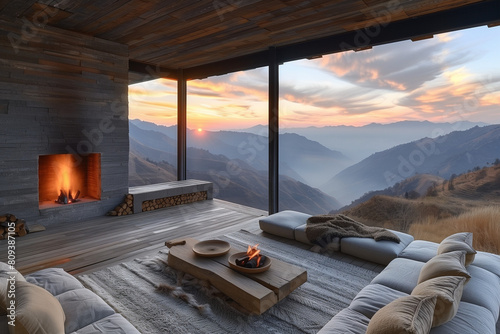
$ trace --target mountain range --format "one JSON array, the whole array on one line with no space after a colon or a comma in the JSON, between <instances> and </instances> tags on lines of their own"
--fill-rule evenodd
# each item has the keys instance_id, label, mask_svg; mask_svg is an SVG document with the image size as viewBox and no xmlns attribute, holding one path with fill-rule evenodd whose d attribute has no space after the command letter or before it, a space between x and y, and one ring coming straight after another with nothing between
<instances>
[{"instance_id":1,"label":"mountain range","mask_svg":"<svg viewBox=\"0 0 500 334\"><path fill-rule=\"evenodd\" d=\"M450 123L445 122L437 123L426 121L401 121L387 124L372 123L362 126L333 126L315 127L285 128L281 130L281 133L293 133L301 135L319 143L332 150L339 151L348 157L353 163L358 162L376 152L384 151L397 145L417 140L426 137L433 138L444 135L454 131L461 131L469 129L475 126L486 126L486 123L476 122L462 121ZM258 125L247 129L239 130L245 132L263 135L267 135L267 127L262 125Z\"/></svg>"},{"instance_id":2,"label":"mountain range","mask_svg":"<svg viewBox=\"0 0 500 334\"><path fill-rule=\"evenodd\" d=\"M188 177L213 182L214 186L214 197L249 206L267 210L268 204L267 159L267 146L262 143L263 139L250 134L234 133L225 131L199 134L191 130L188 135L188 145L194 145L199 147L188 146L187 163ZM149 123L132 121L129 126L130 144L129 180L131 186L172 181L176 179L176 140L169 137L176 133L176 129L158 126ZM302 182L302 177L283 162L279 182L280 210L293 209L310 213L326 213L333 208L338 208L342 205L334 198ZM297 135L286 135L288 144L283 146L284 157L291 159L291 163L294 167L309 159L316 160L327 154L326 162L342 158L342 155L324 148L319 144ZM303 151L305 155L297 154L293 155L293 150L287 145L293 145ZM133 123L139 123L143 128L138 127ZM240 145L237 141L247 143Z\"/></svg>"},{"instance_id":3,"label":"mountain range","mask_svg":"<svg viewBox=\"0 0 500 334\"><path fill-rule=\"evenodd\" d=\"M311 139L296 133L280 133L280 211L289 208L314 214L328 212L356 200L366 193L386 188L420 174L429 174L428 180L437 180L459 174L478 166L483 166L500 156L500 125L470 127L475 123L399 122L385 125L374 124L364 127L370 130L366 139L361 137L359 130L345 127L358 133L344 136L342 151L333 150ZM246 205L267 209L267 183L268 143L262 127L254 127L247 132L237 131L200 131L188 130L187 137L188 150L187 161L188 177L212 181L220 198ZM162 179L170 177L175 178L177 129L138 120L131 120L130 127L131 168L131 186L143 182L149 182L156 177ZM383 139L372 140L376 133L384 133L390 138L402 140L406 136L414 136L419 128L424 132L447 133L440 136L428 137L423 136L414 141L385 143L389 148L378 152L374 151L367 157L355 164L348 157L356 156L354 148L365 142L367 147L376 147ZM468 130L445 132L451 129L465 126ZM428 184L420 181L423 190ZM140 169L144 175L136 175ZM158 167L164 171L158 172Z\"/></svg>"},{"instance_id":4,"label":"mountain range","mask_svg":"<svg viewBox=\"0 0 500 334\"><path fill-rule=\"evenodd\" d=\"M279 135L280 155L279 159L280 173L312 186L319 186L352 163L349 159L340 152L329 149L319 143L297 134L288 133ZM244 162L257 170L267 170L268 162L268 136L244 132L230 131L205 131L187 130L187 146L207 150L214 155L223 155L230 159L236 159ZM142 144L158 150L164 153L155 157L148 157L155 161L165 160L175 165L176 144L177 130L176 126L168 127L133 119L130 123L130 137ZM146 131L153 131L154 134L146 135Z\"/></svg>"},{"instance_id":5,"label":"mountain range","mask_svg":"<svg viewBox=\"0 0 500 334\"><path fill-rule=\"evenodd\" d=\"M265 172L255 170L243 161L231 160L222 155L214 155L204 149L188 148L187 156L188 178L210 181L214 186L214 197L232 202L265 210L268 210L267 176ZM292 209L313 214L318 213L326 213L333 208L338 208L342 205L333 198L320 191L301 182L280 174L279 185L280 190L279 194L281 210ZM172 181L177 179L175 167L165 161L155 162L143 156L148 154L153 157L161 157L163 152L149 148L131 139L129 170L129 185L134 186Z\"/></svg>"},{"instance_id":6,"label":"mountain range","mask_svg":"<svg viewBox=\"0 0 500 334\"><path fill-rule=\"evenodd\" d=\"M335 193L337 199L346 204L358 198L367 192L375 190L384 189L416 174L430 174L449 179L454 174L459 174L472 169L477 166L481 167L493 162L500 156L500 124L481 127L477 126L465 131L455 131L448 134L434 138L425 138L408 143L399 145L390 149L375 153L360 162L345 169L319 188L331 195Z\"/></svg>"},{"instance_id":7,"label":"mountain range","mask_svg":"<svg viewBox=\"0 0 500 334\"><path fill-rule=\"evenodd\" d=\"M488 167L476 168L472 171L455 176L451 179L438 179L434 175L419 174L389 188L380 191L372 192L364 196L351 205L334 212L340 212L364 223L408 232L414 224L421 225L420 228L426 231L433 231L430 226L441 219L445 220L469 212L478 208L485 209L489 207L497 208L500 203L500 160L496 160ZM409 192L413 191L422 185L421 196L405 196ZM484 233L488 233L487 227L479 224L478 229L484 229ZM472 217L468 217L470 222L474 221ZM488 220L483 217L482 224ZM494 215L491 220L495 221ZM428 189L424 190L429 185Z\"/></svg>"}]
</instances>

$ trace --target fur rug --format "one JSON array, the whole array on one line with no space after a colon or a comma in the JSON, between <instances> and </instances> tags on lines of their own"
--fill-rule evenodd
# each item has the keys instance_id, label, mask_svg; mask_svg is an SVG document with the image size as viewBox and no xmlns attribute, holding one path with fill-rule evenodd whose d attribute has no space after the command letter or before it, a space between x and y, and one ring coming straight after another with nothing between
<instances>
[{"instance_id":1,"label":"fur rug","mask_svg":"<svg viewBox=\"0 0 500 334\"><path fill-rule=\"evenodd\" d=\"M349 305L354 296L376 276L377 272L339 261L295 246L243 231L239 231L217 238L229 242L231 246L246 249L247 245L260 244L259 248L267 255L305 268L308 273L308 281L262 315L250 315L231 300L205 282L172 269L167 266L168 249L162 250L156 257L136 260L77 277L81 282L100 296L111 306L125 317L143 334L168 333L316 333L338 312Z\"/></svg>"}]
</instances>

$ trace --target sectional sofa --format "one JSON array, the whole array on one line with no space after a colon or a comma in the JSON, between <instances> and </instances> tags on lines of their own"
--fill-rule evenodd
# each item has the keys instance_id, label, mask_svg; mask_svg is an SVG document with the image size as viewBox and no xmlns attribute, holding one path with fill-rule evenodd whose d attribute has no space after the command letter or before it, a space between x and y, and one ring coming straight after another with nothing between
<instances>
[{"instance_id":1,"label":"sectional sofa","mask_svg":"<svg viewBox=\"0 0 500 334\"><path fill-rule=\"evenodd\" d=\"M400 238L400 243L381 241L377 242L368 238L344 238L339 241L338 251L388 266L373 279L371 283L360 291L347 308L335 315L321 330L320 334L378 333L389 334L393 333L472 334L491 334L500 333L499 315L500 311L500 256L484 252L477 252L472 248L473 238L471 233L464 232L451 235L440 243L417 240L405 233L395 232ZM311 244L305 233L305 224L310 215L293 211L285 211L260 219L260 228L269 233Z\"/></svg>"},{"instance_id":2,"label":"sectional sofa","mask_svg":"<svg viewBox=\"0 0 500 334\"><path fill-rule=\"evenodd\" d=\"M8 265L0 261L0 333L22 334L26 333L33 334L61 334L65 333L86 334L140 334L135 327L103 301L100 297L84 287L76 278L59 268L44 269L24 276ZM8 325L14 318L15 314L15 326ZM15 300L15 311L11 304L11 300ZM10 294L16 295L14 299L6 297Z\"/></svg>"}]
</instances>

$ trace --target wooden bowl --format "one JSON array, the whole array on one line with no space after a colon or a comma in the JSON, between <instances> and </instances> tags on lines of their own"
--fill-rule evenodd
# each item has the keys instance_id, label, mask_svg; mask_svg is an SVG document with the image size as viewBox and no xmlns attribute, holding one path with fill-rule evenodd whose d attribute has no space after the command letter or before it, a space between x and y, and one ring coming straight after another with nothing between
<instances>
[{"instance_id":1,"label":"wooden bowl","mask_svg":"<svg viewBox=\"0 0 500 334\"><path fill-rule=\"evenodd\" d=\"M230 245L228 242L220 240L207 240L196 243L192 248L194 253L199 256L204 257L215 257L223 255L227 253L230 249Z\"/></svg>"},{"instance_id":2,"label":"wooden bowl","mask_svg":"<svg viewBox=\"0 0 500 334\"><path fill-rule=\"evenodd\" d=\"M257 268L248 268L240 266L236 264L236 259L246 256L246 252L240 252L234 254L229 257L228 262L230 267L240 272L247 273L260 273L266 271L270 268L272 262L270 257L266 256L266 259L261 267Z\"/></svg>"}]
</instances>

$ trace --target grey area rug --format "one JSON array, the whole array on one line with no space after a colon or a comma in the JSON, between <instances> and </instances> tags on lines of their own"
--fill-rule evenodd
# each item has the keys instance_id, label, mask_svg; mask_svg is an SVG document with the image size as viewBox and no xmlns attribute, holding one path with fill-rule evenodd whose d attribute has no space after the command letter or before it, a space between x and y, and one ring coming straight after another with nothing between
<instances>
[{"instance_id":1,"label":"grey area rug","mask_svg":"<svg viewBox=\"0 0 500 334\"><path fill-rule=\"evenodd\" d=\"M376 276L376 272L345 263L298 247L244 231L240 231L219 237L244 250L247 245L260 244L259 248L267 255L290 263L294 263L306 269L308 273L308 281L262 315L250 315L246 313L233 302L203 282L186 275L182 279L182 286L176 286L180 274L167 266L167 248L153 258L138 259L78 277L81 282L100 296L111 306L131 322L142 334L166 333L316 333L338 312L349 305L354 296Z\"/></svg>"}]
</instances>

